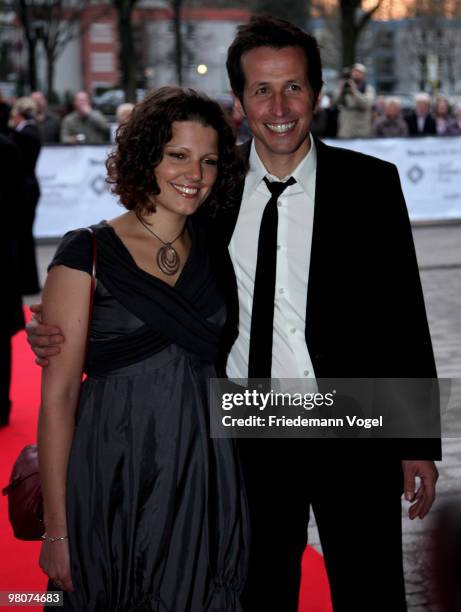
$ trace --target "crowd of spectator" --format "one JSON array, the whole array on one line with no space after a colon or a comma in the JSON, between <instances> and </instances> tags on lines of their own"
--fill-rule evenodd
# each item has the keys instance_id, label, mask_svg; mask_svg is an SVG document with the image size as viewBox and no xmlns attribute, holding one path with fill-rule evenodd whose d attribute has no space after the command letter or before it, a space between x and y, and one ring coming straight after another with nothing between
<instances>
[{"instance_id":1,"label":"crowd of spectator","mask_svg":"<svg viewBox=\"0 0 461 612\"><path fill-rule=\"evenodd\" d=\"M374 88L366 82L366 68L361 64L355 64L350 72L344 74L335 92L330 96L324 95L314 117L313 132L320 137L347 138L426 136L434 135L443 136L461 135L461 101L453 106L445 95L439 94L433 100L428 93L420 92L414 96L414 109L402 109L401 101L398 96L376 96Z\"/></svg>"},{"instance_id":2,"label":"crowd of spectator","mask_svg":"<svg viewBox=\"0 0 461 612\"><path fill-rule=\"evenodd\" d=\"M314 117L312 132L322 138L360 138L377 137L381 138L432 135L461 135L461 101L453 106L447 97L441 94L433 98L423 91L415 95L413 108L402 107L401 101L397 95L377 95L372 85L367 82L365 65L356 62L351 69L344 71L335 91L322 96ZM109 122L106 116L92 105L89 95L83 91L77 92L73 98L71 111L63 116L50 110L45 95L40 91L34 91L30 97L34 101L33 122L37 126L42 144L58 143L95 145L114 143L117 127L126 120L135 105L128 103L121 103L116 110L115 122ZM251 137L244 120L233 112L232 99L228 107L224 105L231 121L235 126L241 143ZM0 133L6 134L12 106L0 93Z\"/></svg>"}]
</instances>

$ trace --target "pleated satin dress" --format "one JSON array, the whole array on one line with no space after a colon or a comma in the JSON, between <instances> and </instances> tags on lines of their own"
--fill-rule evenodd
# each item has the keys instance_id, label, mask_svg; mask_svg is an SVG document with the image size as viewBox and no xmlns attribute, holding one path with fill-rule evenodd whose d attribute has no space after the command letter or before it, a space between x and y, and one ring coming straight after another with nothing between
<instances>
[{"instance_id":1,"label":"pleated satin dress","mask_svg":"<svg viewBox=\"0 0 461 612\"><path fill-rule=\"evenodd\" d=\"M239 598L246 577L248 548L248 527L246 501L234 440L211 439L209 429L208 379L215 375L214 363L225 318L225 304L213 278L201 228L189 219L188 226L192 241L190 254L174 288L139 268L111 226L104 222L94 226L97 242L97 288L86 369L68 468L66 503L73 593L64 593L64 611L145 612L232 612L241 610ZM86 229L73 231L64 237L50 266L64 265L91 273L91 237ZM50 581L49 589L57 589Z\"/></svg>"}]
</instances>

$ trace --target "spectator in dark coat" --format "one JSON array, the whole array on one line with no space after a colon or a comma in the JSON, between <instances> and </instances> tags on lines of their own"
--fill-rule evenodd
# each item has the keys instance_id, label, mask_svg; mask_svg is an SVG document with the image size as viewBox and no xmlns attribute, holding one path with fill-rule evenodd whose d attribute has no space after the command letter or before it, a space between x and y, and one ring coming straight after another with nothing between
<instances>
[{"instance_id":1,"label":"spectator in dark coat","mask_svg":"<svg viewBox=\"0 0 461 612\"><path fill-rule=\"evenodd\" d=\"M40 132L42 143L59 143L60 139L61 119L55 114L48 110L48 105L45 95L40 91L36 91L31 94L31 98L35 101L37 108L36 118L37 126Z\"/></svg>"},{"instance_id":2,"label":"spectator in dark coat","mask_svg":"<svg viewBox=\"0 0 461 612\"><path fill-rule=\"evenodd\" d=\"M35 253L35 248L33 234L33 227L36 209L40 196L40 189L35 170L41 147L40 133L35 121L36 105L33 99L29 97L18 98L13 106L10 117L10 138L19 148L26 188L27 198L21 221L21 232L19 238L19 247L21 290L23 295L32 295L40 291Z\"/></svg>"},{"instance_id":3,"label":"spectator in dark coat","mask_svg":"<svg viewBox=\"0 0 461 612\"><path fill-rule=\"evenodd\" d=\"M461 104L457 104L459 105L455 108L455 117L452 119L447 128L446 135L454 136L457 135L461 135Z\"/></svg>"},{"instance_id":4,"label":"spectator in dark coat","mask_svg":"<svg viewBox=\"0 0 461 612\"><path fill-rule=\"evenodd\" d=\"M91 145L108 143L110 139L110 127L103 114L99 111L92 108L88 94L84 91L80 91L75 94L73 103L74 107L74 111L65 116L62 122L61 129L61 142L72 144L82 144Z\"/></svg>"},{"instance_id":5,"label":"spectator in dark coat","mask_svg":"<svg viewBox=\"0 0 461 612\"><path fill-rule=\"evenodd\" d=\"M7 102L3 96L2 92L0 90L0 134L7 134L8 130L8 122L11 109L11 105Z\"/></svg>"},{"instance_id":6,"label":"spectator in dark coat","mask_svg":"<svg viewBox=\"0 0 461 612\"><path fill-rule=\"evenodd\" d=\"M4 289L2 301L2 316L0 320L0 428L8 425L11 403L9 394L10 390L12 348L11 338L16 332L24 328L24 320L19 282L17 243L18 231L22 223L22 215L25 208L25 188L22 171L19 151L16 145L3 135L0 135L0 200L2 204L3 222L0 227L0 256L2 263L2 280Z\"/></svg>"},{"instance_id":7,"label":"spectator in dark coat","mask_svg":"<svg viewBox=\"0 0 461 612\"><path fill-rule=\"evenodd\" d=\"M415 98L416 110L411 113L406 119L410 136L417 136L432 135L436 134L436 125L435 120L430 111L430 96L426 93L423 92L416 95Z\"/></svg>"}]
</instances>

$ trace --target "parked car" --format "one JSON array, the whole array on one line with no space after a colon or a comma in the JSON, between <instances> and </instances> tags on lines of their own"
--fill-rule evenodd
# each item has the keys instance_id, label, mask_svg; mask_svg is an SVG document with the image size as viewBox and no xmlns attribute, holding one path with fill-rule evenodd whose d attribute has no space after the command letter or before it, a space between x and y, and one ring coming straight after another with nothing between
<instances>
[{"instance_id":1,"label":"parked car","mask_svg":"<svg viewBox=\"0 0 461 612\"><path fill-rule=\"evenodd\" d=\"M119 105L125 102L125 92L121 89L111 89L101 93L103 94L93 96L92 101L94 107L106 115L115 115L116 110ZM147 92L143 89L136 89L136 102L141 101Z\"/></svg>"}]
</instances>

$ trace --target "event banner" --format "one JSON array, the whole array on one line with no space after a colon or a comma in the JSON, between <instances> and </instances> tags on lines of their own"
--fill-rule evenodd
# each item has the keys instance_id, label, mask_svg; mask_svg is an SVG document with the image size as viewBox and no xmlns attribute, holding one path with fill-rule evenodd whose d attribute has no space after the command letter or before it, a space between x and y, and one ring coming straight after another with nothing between
<instances>
[{"instance_id":1,"label":"event banner","mask_svg":"<svg viewBox=\"0 0 461 612\"><path fill-rule=\"evenodd\" d=\"M403 191L411 221L430 221L452 219L461 219L461 137L416 137L414 138L390 138L339 140L326 141L327 144L350 149L376 157L395 164L398 168ZM361 176L353 177L359 189Z\"/></svg>"},{"instance_id":2,"label":"event banner","mask_svg":"<svg viewBox=\"0 0 461 612\"><path fill-rule=\"evenodd\" d=\"M111 146L75 146L44 146L41 152L37 170L42 193L38 208L34 231L37 238L59 237L69 230L112 218L122 213L115 196L111 194L105 180L106 175L105 162ZM414 221L435 221L461 218L461 137L427 137L429 138L329 140L327 144L353 149L395 163L398 167L410 217ZM351 176L351 180L360 188L360 176ZM370 205L374 200L370 196Z\"/></svg>"},{"instance_id":3,"label":"event banner","mask_svg":"<svg viewBox=\"0 0 461 612\"><path fill-rule=\"evenodd\" d=\"M86 226L120 215L123 211L117 201L116 197L112 195L106 182L106 171L105 162L111 147L107 146L46 146L42 148L38 163L37 172L41 190L41 195L34 227L34 234L38 238L60 237L69 230Z\"/></svg>"}]
</instances>

